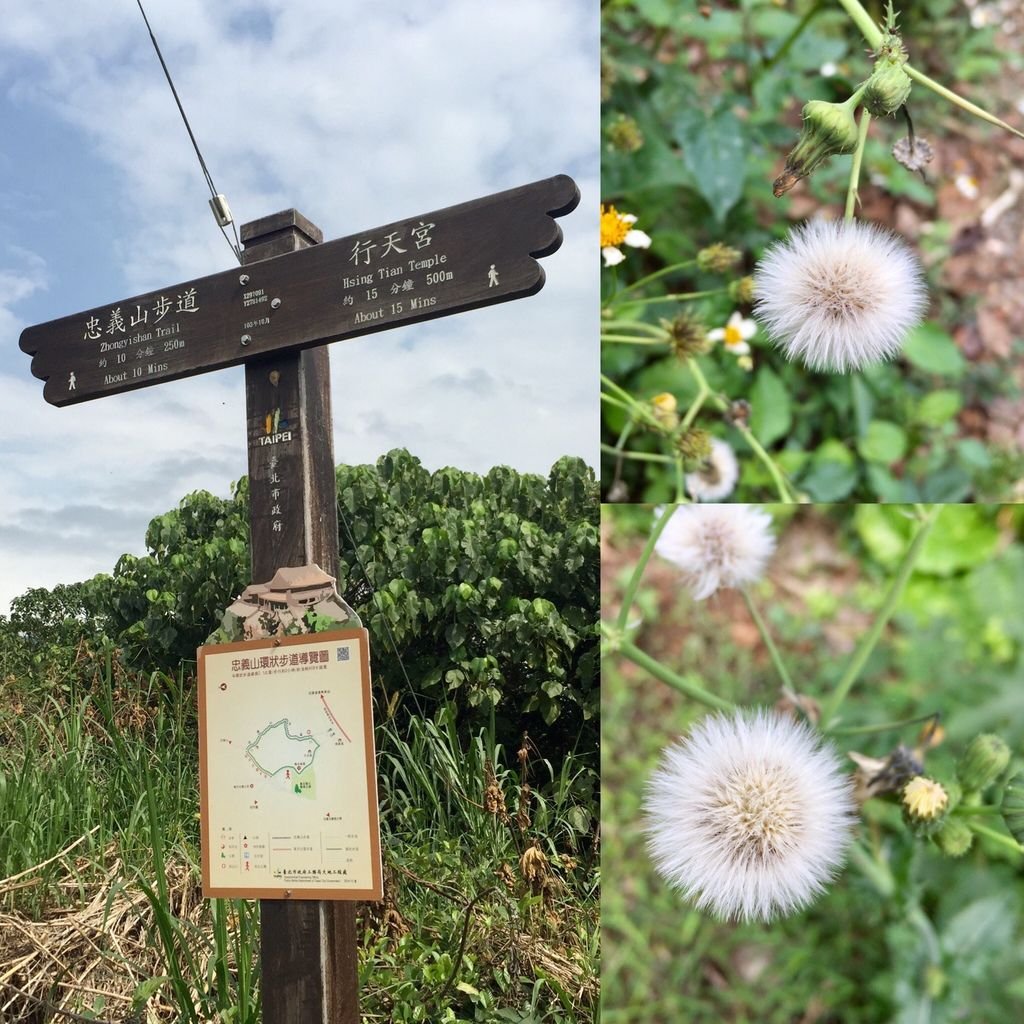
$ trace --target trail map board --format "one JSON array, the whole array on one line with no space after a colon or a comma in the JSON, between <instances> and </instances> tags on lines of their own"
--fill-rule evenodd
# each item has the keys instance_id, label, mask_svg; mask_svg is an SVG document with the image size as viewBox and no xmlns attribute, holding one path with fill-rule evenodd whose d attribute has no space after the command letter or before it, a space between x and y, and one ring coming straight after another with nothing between
<instances>
[{"instance_id":1,"label":"trail map board","mask_svg":"<svg viewBox=\"0 0 1024 1024\"><path fill-rule=\"evenodd\" d=\"M282 899L381 899L381 866L370 690L367 630L351 629L316 634L204 647L199 650L199 726L203 895L207 897Z\"/></svg>"}]
</instances>

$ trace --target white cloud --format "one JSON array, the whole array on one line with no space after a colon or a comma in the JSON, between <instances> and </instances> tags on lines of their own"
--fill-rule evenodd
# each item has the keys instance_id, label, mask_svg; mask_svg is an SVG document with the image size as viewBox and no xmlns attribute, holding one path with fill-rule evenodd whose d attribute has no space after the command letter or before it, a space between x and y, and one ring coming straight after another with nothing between
<instances>
[{"instance_id":1,"label":"white cloud","mask_svg":"<svg viewBox=\"0 0 1024 1024\"><path fill-rule=\"evenodd\" d=\"M598 101L597 14L586 0L483 5L474 0L446 0L431 5L237 0L212 5L195 0L148 0L147 10L210 168L240 222L295 205L333 238L563 172L573 173L584 192L580 209L560 221L566 240L561 250L544 260L548 285L535 297L335 345L331 351L336 460L366 463L394 446L406 447L433 469L448 464L481 472L499 462L544 474L558 456L572 452L597 465L597 262L593 253L597 202ZM119 217L113 251L96 255L110 266L96 304L227 268L232 260L210 216L200 171L142 23L132 9L84 0L70 14L63 0L38 0L6 14L0 28L0 88L15 102L87 139L90 159L105 162ZM230 481L245 472L244 409L240 369L57 410L46 405L25 358L12 377L0 376L5 412L0 431L8 498L0 524L16 530L26 509L107 506L146 521L198 486L225 494ZM60 578L32 569L44 560L21 557L0 531L0 577L11 592L111 567L110 550L139 549L142 534L121 516L104 532L96 524ZM11 253L0 276L0 344L16 351L18 303L48 284L54 318L72 312L59 299L66 282L46 278L46 245L60 245L59 232L33 244L41 255ZM17 181L15 161L4 167L8 193L35 192L37 183Z\"/></svg>"}]
</instances>

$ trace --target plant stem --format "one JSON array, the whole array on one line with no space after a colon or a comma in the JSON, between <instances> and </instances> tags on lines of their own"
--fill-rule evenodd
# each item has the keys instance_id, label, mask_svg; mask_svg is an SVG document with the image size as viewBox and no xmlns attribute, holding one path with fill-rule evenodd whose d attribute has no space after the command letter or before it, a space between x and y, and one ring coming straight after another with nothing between
<instances>
[{"instance_id":1,"label":"plant stem","mask_svg":"<svg viewBox=\"0 0 1024 1024\"><path fill-rule=\"evenodd\" d=\"M676 504L686 502L685 477L682 457L677 455L675 458Z\"/></svg>"},{"instance_id":2,"label":"plant stem","mask_svg":"<svg viewBox=\"0 0 1024 1024\"><path fill-rule=\"evenodd\" d=\"M903 64L903 69L912 79L975 116L1023 138L1024 134L993 115L938 83L909 64ZM837 0L860 30L871 47L878 50L884 34L858 0Z\"/></svg>"},{"instance_id":3,"label":"plant stem","mask_svg":"<svg viewBox=\"0 0 1024 1024\"><path fill-rule=\"evenodd\" d=\"M1024 138L1024 133L1014 128L1008 124L935 81L928 76L905 63L904 69L908 76L964 110L985 121L1006 130L1019 137Z\"/></svg>"},{"instance_id":4,"label":"plant stem","mask_svg":"<svg viewBox=\"0 0 1024 1024\"><path fill-rule=\"evenodd\" d=\"M665 328L641 320L629 319L615 317L608 320L608 325L617 330L622 329L636 331L640 333L647 333L658 338L668 339L669 335Z\"/></svg>"},{"instance_id":5,"label":"plant stem","mask_svg":"<svg viewBox=\"0 0 1024 1024\"><path fill-rule=\"evenodd\" d=\"M696 263L696 259L692 258L660 269L639 279L621 290L619 294L623 295L633 290L646 285L662 277L678 270L684 269L693 265Z\"/></svg>"},{"instance_id":6,"label":"plant stem","mask_svg":"<svg viewBox=\"0 0 1024 1024\"><path fill-rule=\"evenodd\" d=\"M818 0L807 12L769 59L765 60L755 77L755 82L762 73L769 70L787 55L794 44L810 23L821 11L824 5L824 0Z\"/></svg>"},{"instance_id":7,"label":"plant stem","mask_svg":"<svg viewBox=\"0 0 1024 1024\"><path fill-rule=\"evenodd\" d=\"M660 662L645 653L629 641L621 640L618 645L619 653L658 679L688 697L716 710L727 711L735 711L735 706L732 702L711 693L690 679L679 675L669 669Z\"/></svg>"},{"instance_id":8,"label":"plant stem","mask_svg":"<svg viewBox=\"0 0 1024 1024\"><path fill-rule=\"evenodd\" d=\"M645 337L634 335L606 333L602 332L600 338L601 342L647 346L661 345L666 343L666 339Z\"/></svg>"},{"instance_id":9,"label":"plant stem","mask_svg":"<svg viewBox=\"0 0 1024 1024\"><path fill-rule=\"evenodd\" d=\"M933 506L921 520L892 581L883 604L870 629L859 645L842 677L831 694L823 703L821 720L826 731L834 724L838 710L860 673L877 643L887 623L895 611L925 541L941 510L941 506Z\"/></svg>"},{"instance_id":10,"label":"plant stem","mask_svg":"<svg viewBox=\"0 0 1024 1024\"><path fill-rule=\"evenodd\" d=\"M847 195L844 220L849 221L853 220L858 199L858 187L863 157L871 115L867 108L862 108L859 124L858 139L853 156L849 185Z\"/></svg>"},{"instance_id":11,"label":"plant stem","mask_svg":"<svg viewBox=\"0 0 1024 1024\"><path fill-rule=\"evenodd\" d=\"M830 731L835 735L841 735L845 736L877 734L896 730L908 725L919 724L935 718L934 714L919 716L894 722L852 727L837 728Z\"/></svg>"},{"instance_id":12,"label":"plant stem","mask_svg":"<svg viewBox=\"0 0 1024 1024\"><path fill-rule=\"evenodd\" d=\"M877 49L881 44L883 36L881 30L858 0L837 0L860 30L871 47Z\"/></svg>"},{"instance_id":13,"label":"plant stem","mask_svg":"<svg viewBox=\"0 0 1024 1024\"><path fill-rule=\"evenodd\" d=\"M884 899L890 897L895 893L896 883L891 871L887 865L868 852L859 842L855 842L850 846L849 857L851 862L856 865Z\"/></svg>"},{"instance_id":14,"label":"plant stem","mask_svg":"<svg viewBox=\"0 0 1024 1024\"><path fill-rule=\"evenodd\" d=\"M661 514L656 516L652 528L650 535L628 581L623 593L623 602L616 621L616 625L619 631L624 631L627 625L630 611L644 571L657 542L671 517L673 510L664 509Z\"/></svg>"},{"instance_id":15,"label":"plant stem","mask_svg":"<svg viewBox=\"0 0 1024 1024\"><path fill-rule=\"evenodd\" d=\"M673 293L654 297L629 299L622 303L630 307L668 301L688 301L693 299L714 296L728 292L728 285L719 288L686 293Z\"/></svg>"},{"instance_id":16,"label":"plant stem","mask_svg":"<svg viewBox=\"0 0 1024 1024\"><path fill-rule=\"evenodd\" d=\"M629 452L603 442L601 444L601 450L607 453L614 454L622 458L638 461L642 461L668 463L672 463L675 459L671 456L654 453L638 452Z\"/></svg>"},{"instance_id":17,"label":"plant stem","mask_svg":"<svg viewBox=\"0 0 1024 1024\"><path fill-rule=\"evenodd\" d=\"M741 587L740 590L752 618L769 652L771 659L784 687L792 693L797 693L789 674L766 624L755 605L749 590L745 587Z\"/></svg>"},{"instance_id":18,"label":"plant stem","mask_svg":"<svg viewBox=\"0 0 1024 1024\"><path fill-rule=\"evenodd\" d=\"M775 485L780 501L788 504L797 502L795 496L784 479L776 463L751 432L747 426L740 424L735 424L736 428L742 435L748 444L766 467Z\"/></svg>"},{"instance_id":19,"label":"plant stem","mask_svg":"<svg viewBox=\"0 0 1024 1024\"><path fill-rule=\"evenodd\" d=\"M1024 853L1024 847L1009 835L1004 834L973 821L968 824L972 831L989 839L1016 853Z\"/></svg>"},{"instance_id":20,"label":"plant stem","mask_svg":"<svg viewBox=\"0 0 1024 1024\"><path fill-rule=\"evenodd\" d=\"M960 805L954 809L951 813L956 816L967 816L986 815L984 816L999 815L1002 813L1001 808L992 806L966 806Z\"/></svg>"}]
</instances>

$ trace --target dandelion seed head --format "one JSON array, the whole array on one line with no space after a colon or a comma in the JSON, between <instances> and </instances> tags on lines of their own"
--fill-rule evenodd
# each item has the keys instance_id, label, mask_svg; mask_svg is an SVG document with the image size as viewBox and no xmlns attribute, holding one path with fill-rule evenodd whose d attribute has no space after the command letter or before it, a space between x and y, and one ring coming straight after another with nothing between
<instances>
[{"instance_id":1,"label":"dandelion seed head","mask_svg":"<svg viewBox=\"0 0 1024 1024\"><path fill-rule=\"evenodd\" d=\"M919 262L906 243L884 228L856 221L833 222L816 219L792 231L788 238L769 247L754 271L755 315L788 358L800 360L814 371L847 372L897 356L908 331L922 320L927 300Z\"/></svg>"},{"instance_id":2,"label":"dandelion seed head","mask_svg":"<svg viewBox=\"0 0 1024 1024\"><path fill-rule=\"evenodd\" d=\"M647 788L645 807L649 850L658 871L698 907L725 919L766 920L798 910L820 894L843 861L851 837L855 809L850 778L842 774L837 755L806 725L772 711L706 717L684 738L666 750Z\"/></svg>"},{"instance_id":3,"label":"dandelion seed head","mask_svg":"<svg viewBox=\"0 0 1024 1024\"><path fill-rule=\"evenodd\" d=\"M695 501L715 502L727 497L734 491L739 475L739 465L731 446L721 439L712 438L710 455L698 469L684 477L687 491Z\"/></svg>"},{"instance_id":4,"label":"dandelion seed head","mask_svg":"<svg viewBox=\"0 0 1024 1024\"><path fill-rule=\"evenodd\" d=\"M673 563L683 572L696 600L704 600L721 587L740 587L756 581L762 576L767 562L775 548L775 539L770 529L772 518L760 508L749 505L706 504L682 506L661 513L671 516L654 548L660 556Z\"/></svg>"}]
</instances>

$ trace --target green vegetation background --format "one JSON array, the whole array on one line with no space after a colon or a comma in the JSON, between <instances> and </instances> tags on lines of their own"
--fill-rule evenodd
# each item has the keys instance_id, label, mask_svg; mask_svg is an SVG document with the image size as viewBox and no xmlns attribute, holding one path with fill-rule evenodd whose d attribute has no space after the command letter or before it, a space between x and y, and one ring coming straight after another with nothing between
<instances>
[{"instance_id":1,"label":"green vegetation background","mask_svg":"<svg viewBox=\"0 0 1024 1024\"><path fill-rule=\"evenodd\" d=\"M598 500L594 474L580 459L560 459L546 478L498 467L483 476L448 468L432 473L402 449L369 466L338 466L342 592L370 630L386 899L358 912L363 1019L371 1022L592 1021L598 998ZM20 596L0 629L0 1018L43 1024L55 1004L95 1020L174 1022L256 1024L259 1012L257 904L201 898L198 889L199 846L195 648L212 633L224 608L249 582L246 482L229 499L198 491L149 525L146 556L123 556L110 574Z\"/></svg>"},{"instance_id":2,"label":"green vegetation background","mask_svg":"<svg viewBox=\"0 0 1024 1024\"><path fill-rule=\"evenodd\" d=\"M852 157L834 157L782 199L774 199L770 186L798 137L801 105L810 100L844 101L871 70L864 40L837 3L762 0L682 5L665 0L606 0L602 5L602 200L638 218L636 226L653 238L649 251L625 248L625 263L602 271L604 299L647 274L692 258L702 247L723 242L745 253L738 274L749 273L766 245L785 234L791 224L827 207L841 215ZM986 442L984 429L993 401L1020 399L1020 387L1012 372L1023 350L1018 335L1009 358L966 359L953 334L972 325L985 283L975 284L976 295L957 294L943 280L943 265L963 242L939 211L938 188L952 180L951 165L976 152L997 153L1010 136L985 127L915 84L909 103L916 131L944 153L941 173L930 167L927 182L895 161L890 147L907 132L903 119L877 119L871 127L860 188L868 219L884 217L891 228L899 205L930 225L916 242L925 265L932 306L927 322L910 334L901 359L851 375L816 374L786 360L759 331L752 341L755 369L748 373L719 345L700 364L714 392L752 403L751 431L810 501L1006 501L1024 469L1019 450ZM998 84L1019 77L1024 54L990 28L974 29L960 0L935 0L926 4L895 4L913 61L924 71L1013 121L1012 91ZM642 402L664 391L675 395L683 412L698 390L684 363L664 349L606 342L602 347L602 371ZM627 459L620 469L625 501L672 501L675 479L663 463ZM742 462L738 500L757 500L775 494L768 471L726 423L705 412L696 423L734 444ZM637 296L719 289L729 278L690 269L661 279ZM723 327L734 309L751 312L725 294L685 304L710 328ZM603 442L613 447L627 421L625 412L609 404L603 411ZM665 453L656 433L634 433L626 448L642 455ZM637 314L651 324L674 318L683 305L660 301ZM614 454L606 450L601 478L606 491L616 476ZM812 10L818 11L790 46L786 41ZM838 68L830 78L819 72L827 62ZM622 131L623 118L632 120L637 134ZM885 5L868 3L877 20Z\"/></svg>"},{"instance_id":3,"label":"green vegetation background","mask_svg":"<svg viewBox=\"0 0 1024 1024\"><path fill-rule=\"evenodd\" d=\"M1024 1018L1024 858L982 841L958 863L909 838L894 808L872 800L865 832L884 850L897 882L895 895L886 900L851 866L810 909L772 924L724 925L694 911L653 872L645 852L641 808L644 786L662 750L708 712L629 664L605 660L602 707L603 946L602 997L605 1024L692 1022L898 1024L999 1024ZM1020 508L952 506L943 509L894 618L843 710L844 725L871 724L941 711L947 738L925 760L928 770L949 772L961 747L979 731L995 731L1009 742L1024 767L1024 518ZM756 597L801 693L821 698L839 678L850 649L867 626L911 532L911 522L895 507L843 506L802 509L772 508L781 544ZM639 594L638 644L678 672L695 674L707 688L743 704L772 705L779 697L778 679L738 594L726 591L698 604L690 598L673 566L654 558ZM650 509L603 506L605 618L611 616L651 523ZM915 745L917 725L902 730L848 739L848 748L882 758L899 742Z\"/></svg>"}]
</instances>

